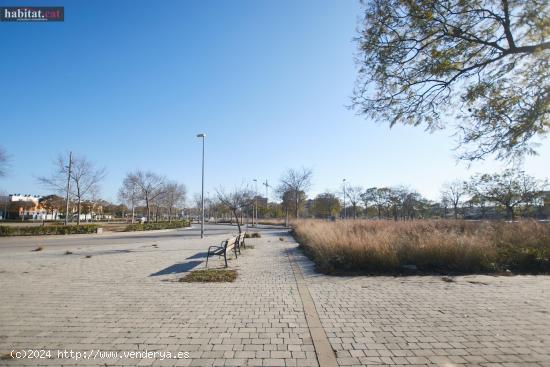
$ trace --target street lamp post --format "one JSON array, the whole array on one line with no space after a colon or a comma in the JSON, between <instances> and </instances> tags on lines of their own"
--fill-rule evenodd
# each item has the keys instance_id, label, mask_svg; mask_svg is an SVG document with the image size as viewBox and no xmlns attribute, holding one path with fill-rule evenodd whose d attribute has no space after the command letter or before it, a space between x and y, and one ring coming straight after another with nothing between
<instances>
[{"instance_id":1,"label":"street lamp post","mask_svg":"<svg viewBox=\"0 0 550 367\"><path fill-rule=\"evenodd\" d=\"M72 150L69 154L69 163L67 167L68 171L67 179L66 194L66 204L65 217L65 221L64 223L66 227L68 224L69 206L69 202L70 182L71 177L72 161Z\"/></svg>"},{"instance_id":2,"label":"street lamp post","mask_svg":"<svg viewBox=\"0 0 550 367\"><path fill-rule=\"evenodd\" d=\"M346 202L346 189L345 182L346 184L346 179L343 179L343 186L344 202L344 219L348 218L347 217Z\"/></svg>"},{"instance_id":3,"label":"street lamp post","mask_svg":"<svg viewBox=\"0 0 550 367\"><path fill-rule=\"evenodd\" d=\"M202 138L202 172L201 203L201 240L204 236L204 160L205 144L205 140L206 134L205 133L196 134L198 138Z\"/></svg>"},{"instance_id":4,"label":"street lamp post","mask_svg":"<svg viewBox=\"0 0 550 367\"><path fill-rule=\"evenodd\" d=\"M266 181L263 183L261 183L265 186L266 190L266 215L269 211L268 204L268 188L269 186L267 178Z\"/></svg>"}]
</instances>

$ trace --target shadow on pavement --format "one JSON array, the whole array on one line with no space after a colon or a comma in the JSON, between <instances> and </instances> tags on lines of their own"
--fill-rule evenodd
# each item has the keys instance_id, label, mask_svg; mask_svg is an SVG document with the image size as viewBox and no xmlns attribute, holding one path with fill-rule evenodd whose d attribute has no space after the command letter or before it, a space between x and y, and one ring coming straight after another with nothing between
<instances>
[{"instance_id":1,"label":"shadow on pavement","mask_svg":"<svg viewBox=\"0 0 550 367\"><path fill-rule=\"evenodd\" d=\"M150 275L151 276L157 276L164 275L181 273L190 271L192 269L202 263L202 261L189 261L191 262L182 263L178 263L170 266L157 272Z\"/></svg>"},{"instance_id":2,"label":"shadow on pavement","mask_svg":"<svg viewBox=\"0 0 550 367\"><path fill-rule=\"evenodd\" d=\"M205 258L206 258L207 254L207 252L198 252L200 253L196 253L196 254L186 258L186 260L196 259Z\"/></svg>"}]
</instances>

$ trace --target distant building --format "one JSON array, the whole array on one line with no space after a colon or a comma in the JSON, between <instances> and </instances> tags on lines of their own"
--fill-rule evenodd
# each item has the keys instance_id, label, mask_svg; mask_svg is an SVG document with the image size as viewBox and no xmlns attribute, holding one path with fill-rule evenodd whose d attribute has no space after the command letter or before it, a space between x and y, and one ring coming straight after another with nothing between
<instances>
[{"instance_id":1,"label":"distant building","mask_svg":"<svg viewBox=\"0 0 550 367\"><path fill-rule=\"evenodd\" d=\"M47 210L47 205L41 205L42 199L48 198L34 195L11 194L7 196L0 196L0 220L8 219L27 220L60 220L64 217L60 209L55 208ZM113 215L104 213L104 204L95 202L83 201L80 216L80 221L101 220L111 220ZM78 220L78 215L76 205L71 205L70 211L72 220Z\"/></svg>"},{"instance_id":2,"label":"distant building","mask_svg":"<svg viewBox=\"0 0 550 367\"><path fill-rule=\"evenodd\" d=\"M1 219L20 219L43 220L55 220L59 219L59 214L57 210L48 213L44 208L42 208L39 201L41 197L33 195L9 194L11 195L0 197L1 215Z\"/></svg>"}]
</instances>

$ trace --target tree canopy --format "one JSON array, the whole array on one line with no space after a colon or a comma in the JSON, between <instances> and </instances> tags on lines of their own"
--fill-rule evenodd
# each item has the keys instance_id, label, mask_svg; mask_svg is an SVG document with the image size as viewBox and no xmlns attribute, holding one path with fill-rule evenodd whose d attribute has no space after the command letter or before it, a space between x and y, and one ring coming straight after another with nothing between
<instances>
[{"instance_id":1,"label":"tree canopy","mask_svg":"<svg viewBox=\"0 0 550 367\"><path fill-rule=\"evenodd\" d=\"M358 39L358 77L351 105L360 112L378 121L389 122L390 126L397 124L423 125L429 129L441 128L455 120L460 148L459 158L470 160L480 159L493 154L499 159L508 159L536 153L532 138L547 134L550 127L550 3L546 0L514 1L502 0L364 0L364 15Z\"/></svg>"},{"instance_id":2,"label":"tree canopy","mask_svg":"<svg viewBox=\"0 0 550 367\"><path fill-rule=\"evenodd\" d=\"M295 213L295 217L299 218L299 210L306 198L305 192L311 187L312 177L313 173L311 169L307 169L303 167L300 169L288 169L283 175L280 180L280 184L277 189L277 191L282 198L284 203L290 200L294 202L293 208Z\"/></svg>"}]
</instances>

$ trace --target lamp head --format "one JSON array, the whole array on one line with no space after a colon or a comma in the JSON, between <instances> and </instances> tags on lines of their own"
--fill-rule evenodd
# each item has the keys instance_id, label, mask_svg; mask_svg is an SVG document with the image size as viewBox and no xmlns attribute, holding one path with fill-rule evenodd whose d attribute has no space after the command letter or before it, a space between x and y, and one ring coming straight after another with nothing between
<instances>
[{"instance_id":1,"label":"lamp head","mask_svg":"<svg viewBox=\"0 0 550 367\"><path fill-rule=\"evenodd\" d=\"M196 135L198 136L196 137L205 138L206 136L206 134L205 133L201 133Z\"/></svg>"}]
</instances>

